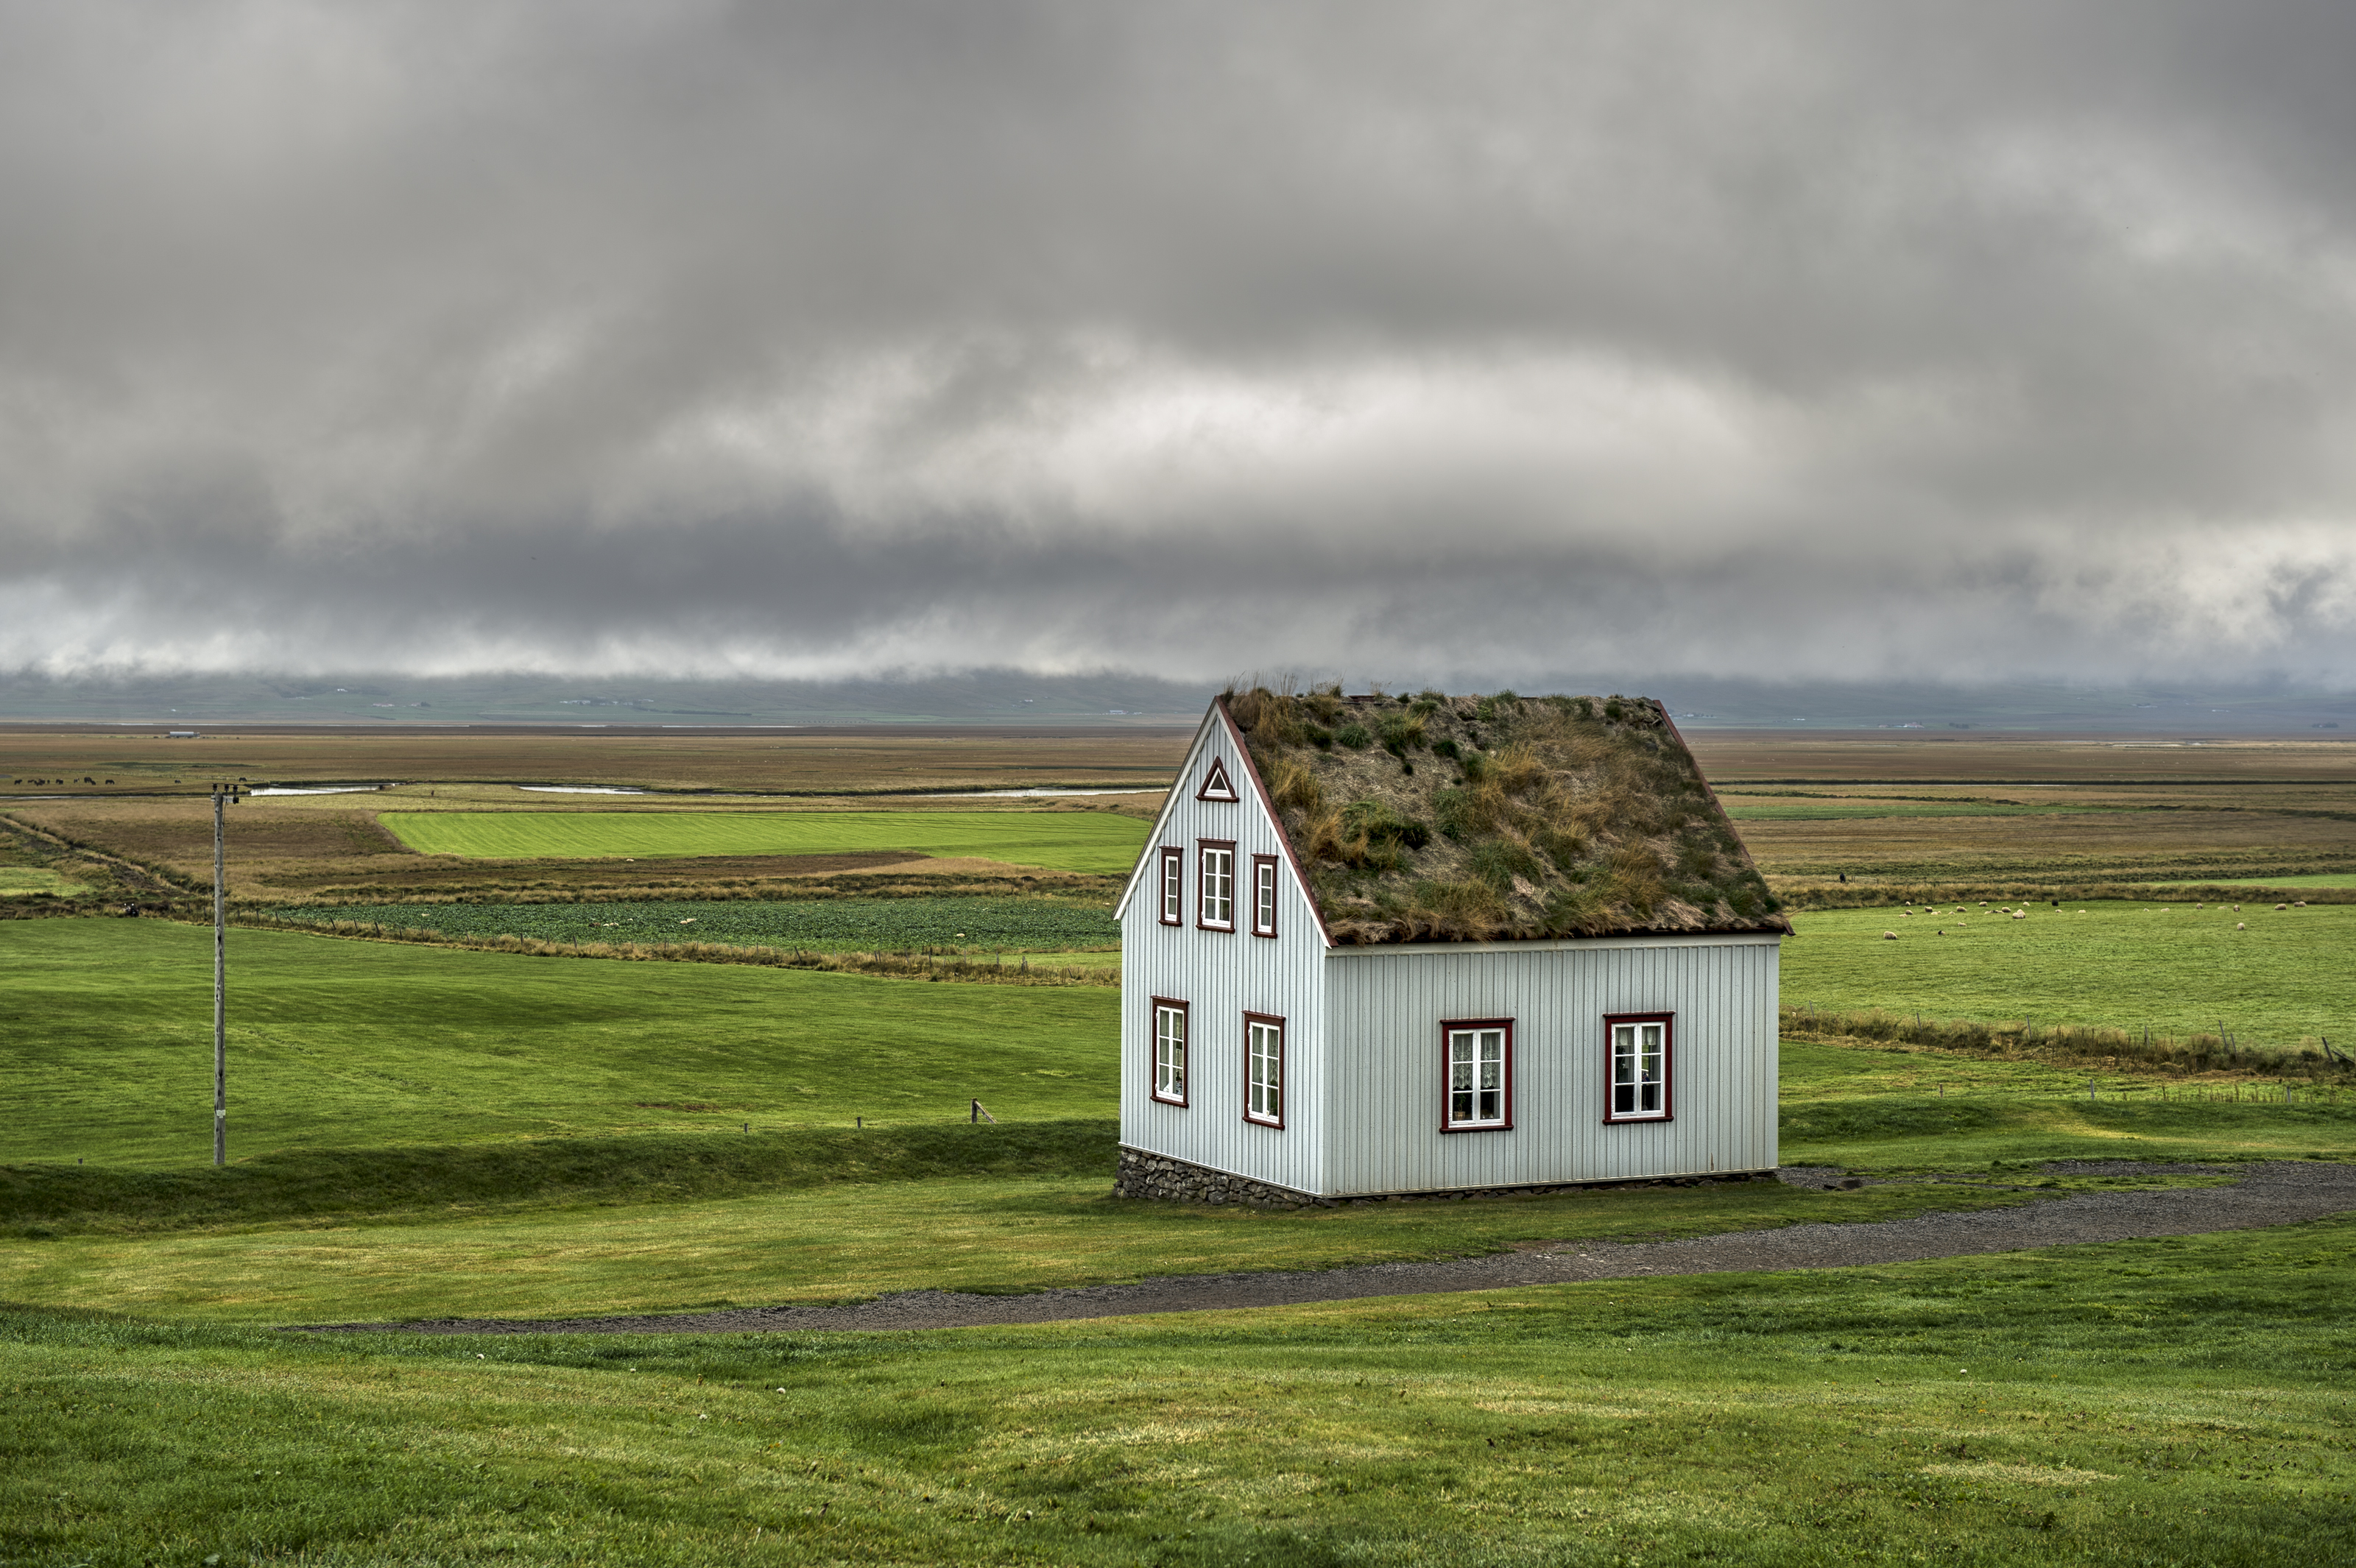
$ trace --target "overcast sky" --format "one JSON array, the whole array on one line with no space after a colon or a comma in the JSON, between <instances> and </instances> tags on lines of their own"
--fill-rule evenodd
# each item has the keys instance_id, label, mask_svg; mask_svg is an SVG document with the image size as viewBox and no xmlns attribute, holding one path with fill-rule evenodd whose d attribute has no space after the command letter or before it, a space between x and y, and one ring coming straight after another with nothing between
<instances>
[{"instance_id":1,"label":"overcast sky","mask_svg":"<svg viewBox=\"0 0 2356 1568\"><path fill-rule=\"evenodd\" d=\"M1216 677L1254 668L1487 683L1591 670L1874 679L2260 677L2356 684L2356 5L2094 4L135 4L0 5L0 669L518 670L787 677L991 665Z\"/></svg>"}]
</instances>

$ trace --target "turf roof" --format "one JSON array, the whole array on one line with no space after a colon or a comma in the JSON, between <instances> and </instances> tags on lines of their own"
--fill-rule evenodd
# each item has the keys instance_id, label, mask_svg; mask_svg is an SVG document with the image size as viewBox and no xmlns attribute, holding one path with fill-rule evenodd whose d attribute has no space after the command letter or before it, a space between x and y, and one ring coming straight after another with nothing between
<instances>
[{"instance_id":1,"label":"turf roof","mask_svg":"<svg viewBox=\"0 0 2356 1568\"><path fill-rule=\"evenodd\" d=\"M1515 940L1634 933L1789 932L1789 924L1659 703L1633 698L1479 696L1345 697L1330 688L1292 695L1257 688L1218 699L1242 734L1333 940L1342 944Z\"/></svg>"}]
</instances>

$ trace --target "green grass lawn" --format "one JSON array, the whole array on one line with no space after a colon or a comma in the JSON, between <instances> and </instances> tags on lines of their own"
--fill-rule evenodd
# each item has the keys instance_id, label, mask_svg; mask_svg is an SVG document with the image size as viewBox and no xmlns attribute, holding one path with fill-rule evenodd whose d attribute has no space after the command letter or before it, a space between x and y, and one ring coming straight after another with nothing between
<instances>
[{"instance_id":1,"label":"green grass lawn","mask_svg":"<svg viewBox=\"0 0 2356 1568\"><path fill-rule=\"evenodd\" d=\"M1118 993L1108 990L934 984L751 966L543 958L238 928L230 933L232 1157L294 1148L359 1147L721 1128L963 1121L972 1096L1002 1119L1108 1117L1115 1114ZM0 922L1 1159L167 1167L210 1157L211 932L163 921L64 920Z\"/></svg>"},{"instance_id":2,"label":"green grass lawn","mask_svg":"<svg viewBox=\"0 0 2356 1568\"><path fill-rule=\"evenodd\" d=\"M48 1563L1050 1563L1087 1564L1958 1563L2323 1563L2356 1556L2356 1461L2346 1440L2356 1224L2338 1221L2260 1232L1823 1273L1634 1280L1184 1317L890 1336L316 1338L34 1311L0 1315L0 1531L13 1560Z\"/></svg>"},{"instance_id":3,"label":"green grass lawn","mask_svg":"<svg viewBox=\"0 0 2356 1568\"><path fill-rule=\"evenodd\" d=\"M507 934L553 942L666 943L691 941L824 951L859 951L938 947L973 953L1053 952L1074 948L1118 949L1120 931L1101 901L1053 898L933 897L926 898L517 903L359 904L301 908L294 918L434 929L450 935L493 936Z\"/></svg>"},{"instance_id":4,"label":"green grass lawn","mask_svg":"<svg viewBox=\"0 0 2356 1568\"><path fill-rule=\"evenodd\" d=\"M0 866L0 897L22 895L72 895L87 891L87 884L72 880L57 872L42 869Z\"/></svg>"},{"instance_id":5,"label":"green grass lawn","mask_svg":"<svg viewBox=\"0 0 2356 1568\"><path fill-rule=\"evenodd\" d=\"M2245 1046L2288 1047L2326 1035L2340 1045L2356 1040L2356 992L2342 983L2356 943L2356 906L2330 905L2276 912L2270 901L2251 900L2239 913L2217 904L2064 901L2059 912L2047 901L2027 905L2028 918L2016 921L1977 908L1958 919L1950 902L1936 916L1888 910L1804 912L1792 916L1798 935L1782 949L1783 1002L1838 1011L1878 1008L1931 1017L2111 1026L2180 1036L2226 1027Z\"/></svg>"},{"instance_id":6,"label":"green grass lawn","mask_svg":"<svg viewBox=\"0 0 2356 1568\"><path fill-rule=\"evenodd\" d=\"M1069 871L1119 875L1131 870L1150 827L1143 821L1102 812L959 811L947 810L729 813L624 811L538 812L385 812L378 819L410 848L423 853L492 859L672 858L896 851L942 858L972 857Z\"/></svg>"},{"instance_id":7,"label":"green grass lawn","mask_svg":"<svg viewBox=\"0 0 2356 1568\"><path fill-rule=\"evenodd\" d=\"M262 1325L489 1313L524 1317L845 1297L926 1285L1001 1292L1171 1273L1454 1256L1535 1240L1634 1239L2029 1201L2089 1188L2211 1178L2058 1179L2034 1168L2051 1157L2356 1157L2356 1097L2192 1102L2027 1062L1788 1042L1783 1052L1784 1157L1891 1176L1858 1192L1750 1186L1269 1213L1112 1200L1114 993L932 984L744 967L547 958L232 931L235 1167L209 1169L209 932L153 921L0 922L0 1563L2329 1563L2356 1548L2356 1464L2347 1445L2356 1221L1826 1273L1614 1281L1457 1296L926 1335L306 1337ZM2287 1005L2329 996L2336 966L2279 963ZM2075 952L2032 918L1997 936ZM2331 944L2305 910L2270 939ZM1909 1179L1934 1170L1986 1172L1984 1187ZM974 1092L1005 1124L963 1125ZM2158 967L2144 989L2210 983Z\"/></svg>"}]
</instances>

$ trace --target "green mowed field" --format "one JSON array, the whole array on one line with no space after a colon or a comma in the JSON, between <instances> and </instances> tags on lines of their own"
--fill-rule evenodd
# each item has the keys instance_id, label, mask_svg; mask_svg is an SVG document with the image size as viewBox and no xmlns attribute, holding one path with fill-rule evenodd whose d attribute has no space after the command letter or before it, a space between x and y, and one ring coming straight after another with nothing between
<instances>
[{"instance_id":1,"label":"green mowed field","mask_svg":"<svg viewBox=\"0 0 2356 1568\"><path fill-rule=\"evenodd\" d=\"M974 1096L1001 1118L1063 1119L1115 1114L1118 994L1108 990L933 984L742 965L547 958L237 928L230 933L232 1156L284 1149L459 1143L755 1125L755 1128L963 1120ZM210 1157L211 932L152 919L0 922L1 1147L7 1161L86 1159L107 1166L177 1165Z\"/></svg>"},{"instance_id":2,"label":"green mowed field","mask_svg":"<svg viewBox=\"0 0 2356 1568\"><path fill-rule=\"evenodd\" d=\"M1044 898L938 897L926 898L529 903L359 904L302 908L293 917L319 922L348 921L396 929L423 928L464 936L513 935L554 942L663 943L689 941L828 951L945 947L972 952L1033 952L1118 948L1120 930L1102 902Z\"/></svg>"},{"instance_id":3,"label":"green mowed field","mask_svg":"<svg viewBox=\"0 0 2356 1568\"><path fill-rule=\"evenodd\" d=\"M378 819L408 847L422 853L490 859L684 858L895 851L940 858L977 858L1069 871L1117 875L1130 871L1149 830L1147 824L1112 813L951 810L732 813L616 811L562 812L385 812Z\"/></svg>"},{"instance_id":4,"label":"green mowed field","mask_svg":"<svg viewBox=\"0 0 2356 1568\"><path fill-rule=\"evenodd\" d=\"M11 1414L0 1426L0 1511L11 1556L33 1562L999 1563L1228 1564L1822 1563L2318 1564L2356 1556L2356 1460L2346 1441L2356 1225L2346 1222L1821 1273L1628 1280L1274 1309L905 1335L314 1337L18 1309L0 1317L0 1363Z\"/></svg>"},{"instance_id":5,"label":"green mowed field","mask_svg":"<svg viewBox=\"0 0 2356 1568\"><path fill-rule=\"evenodd\" d=\"M2029 911L2019 921L1977 907L1958 917L1956 904L1940 904L1936 915L1884 909L1797 912L1792 917L1798 935L1782 949L1782 996L1785 1005L1847 1010L1875 1008L1934 1018L2118 1027L2180 1037L2226 1027L2244 1047L2292 1047L2327 1036L2339 1045L2356 1040L2356 988L2345 984L2350 954L2356 953L2356 905L2274 911L2271 901L2252 900L2236 914L2230 906L2068 901L2009 906Z\"/></svg>"},{"instance_id":6,"label":"green mowed field","mask_svg":"<svg viewBox=\"0 0 2356 1568\"><path fill-rule=\"evenodd\" d=\"M70 880L56 872L41 869L0 867L0 897L17 895L68 895L85 891L85 884Z\"/></svg>"}]
</instances>

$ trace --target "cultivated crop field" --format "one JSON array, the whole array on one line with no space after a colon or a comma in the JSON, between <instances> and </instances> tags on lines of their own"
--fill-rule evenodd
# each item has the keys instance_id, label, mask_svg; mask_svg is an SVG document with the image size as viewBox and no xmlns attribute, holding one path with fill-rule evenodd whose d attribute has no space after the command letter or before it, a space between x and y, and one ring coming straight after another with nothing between
<instances>
[{"instance_id":1,"label":"cultivated crop field","mask_svg":"<svg viewBox=\"0 0 2356 1568\"><path fill-rule=\"evenodd\" d=\"M775 729L482 726L385 729L359 726L206 727L199 740L167 740L157 728L126 732L108 726L0 725L0 786L32 777L75 780L74 793L202 794L209 781L243 777L254 784L301 784L430 781L455 784L571 784L669 790L812 795L1067 784L1162 787L1182 756L1192 728L1068 725L1020 728L884 727L794 731ZM17 792L38 795L65 788L18 784Z\"/></svg>"},{"instance_id":2,"label":"cultivated crop field","mask_svg":"<svg viewBox=\"0 0 2356 1568\"><path fill-rule=\"evenodd\" d=\"M492 936L509 934L551 942L674 943L689 940L824 951L937 949L969 952L1042 952L1118 948L1120 931L1099 902L1069 899L965 897L930 898L517 903L363 904L305 907L296 918L322 922L353 922L392 929L424 926L453 935Z\"/></svg>"},{"instance_id":3,"label":"cultivated crop field","mask_svg":"<svg viewBox=\"0 0 2356 1568\"><path fill-rule=\"evenodd\" d=\"M885 851L945 858L964 857L1107 875L1126 873L1133 866L1146 834L1145 824L1110 813L909 811L874 812L665 813L619 810L594 812L383 812L378 819L411 848L423 853L509 859L775 855L785 856Z\"/></svg>"}]
</instances>

